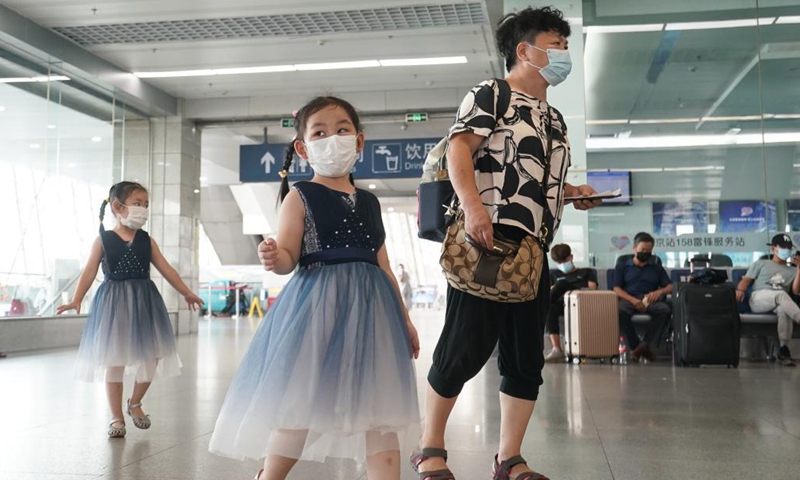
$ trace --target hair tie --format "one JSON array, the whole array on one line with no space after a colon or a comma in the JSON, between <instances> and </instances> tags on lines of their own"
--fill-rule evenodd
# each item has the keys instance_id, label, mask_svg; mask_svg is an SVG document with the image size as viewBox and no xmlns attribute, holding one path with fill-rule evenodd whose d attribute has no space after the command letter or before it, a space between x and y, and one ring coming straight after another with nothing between
<instances>
[{"instance_id":1,"label":"hair tie","mask_svg":"<svg viewBox=\"0 0 800 480\"><path fill-rule=\"evenodd\" d=\"M284 169L279 172L279 176L283 179L287 177L288 173L287 170Z\"/></svg>"},{"instance_id":2,"label":"hair tie","mask_svg":"<svg viewBox=\"0 0 800 480\"><path fill-rule=\"evenodd\" d=\"M292 116L296 118L298 113L299 113L299 110L293 110L292 112Z\"/></svg>"}]
</instances>

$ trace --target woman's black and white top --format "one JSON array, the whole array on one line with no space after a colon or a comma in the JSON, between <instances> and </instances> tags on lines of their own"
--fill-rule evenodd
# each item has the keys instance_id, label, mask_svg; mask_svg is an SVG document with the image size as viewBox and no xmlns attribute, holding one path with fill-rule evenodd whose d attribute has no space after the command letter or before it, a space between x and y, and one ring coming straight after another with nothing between
<instances>
[{"instance_id":1,"label":"woman's black and white top","mask_svg":"<svg viewBox=\"0 0 800 480\"><path fill-rule=\"evenodd\" d=\"M545 115L549 113L552 123L552 152L550 156L550 175L547 196L549 211L544 221L550 232L546 242L550 243L560 223L564 204L564 188L567 172L570 165L570 150L565 122L560 112L546 103L526 94L512 90L509 108L495 124L495 113L499 91L496 80L488 80L473 88L465 97L459 109L455 123L450 130L449 137L462 132L470 132L486 138L473 157L477 187L493 223L520 228L535 236L539 235L545 204L543 181L548 142L546 132L547 123Z\"/></svg>"}]
</instances>

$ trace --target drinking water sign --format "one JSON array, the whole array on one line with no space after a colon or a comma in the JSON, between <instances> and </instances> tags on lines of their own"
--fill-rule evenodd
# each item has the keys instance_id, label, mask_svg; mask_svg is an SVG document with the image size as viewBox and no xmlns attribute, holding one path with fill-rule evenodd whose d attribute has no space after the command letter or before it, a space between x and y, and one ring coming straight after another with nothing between
<instances>
[{"instance_id":1,"label":"drinking water sign","mask_svg":"<svg viewBox=\"0 0 800 480\"><path fill-rule=\"evenodd\" d=\"M423 139L368 140L352 172L356 179L421 178L423 163L428 153L439 142L440 138L421 138ZM279 173L283 166L286 144L240 145L240 181L244 183L257 182L281 182ZM289 171L290 181L307 180L313 178L313 170L305 160L296 156Z\"/></svg>"}]
</instances>

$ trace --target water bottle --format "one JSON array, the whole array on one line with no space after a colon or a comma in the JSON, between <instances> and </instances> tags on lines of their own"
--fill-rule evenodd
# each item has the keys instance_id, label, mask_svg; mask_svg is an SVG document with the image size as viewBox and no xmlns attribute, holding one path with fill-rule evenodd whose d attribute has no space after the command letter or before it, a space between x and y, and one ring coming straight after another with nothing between
<instances>
[{"instance_id":1,"label":"water bottle","mask_svg":"<svg viewBox=\"0 0 800 480\"><path fill-rule=\"evenodd\" d=\"M619 365L626 365L628 360L628 355L627 344L625 340L624 336L621 336L619 340L619 345L618 349L619 353Z\"/></svg>"}]
</instances>

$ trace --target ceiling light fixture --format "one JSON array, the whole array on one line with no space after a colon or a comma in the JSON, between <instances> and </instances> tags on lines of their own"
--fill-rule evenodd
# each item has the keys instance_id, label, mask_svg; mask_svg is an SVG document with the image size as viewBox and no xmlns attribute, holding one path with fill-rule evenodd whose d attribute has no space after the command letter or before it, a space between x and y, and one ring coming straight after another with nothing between
<instances>
[{"instance_id":1,"label":"ceiling light fixture","mask_svg":"<svg viewBox=\"0 0 800 480\"><path fill-rule=\"evenodd\" d=\"M373 184L369 184L368 187L370 190L374 190L377 189L377 185Z\"/></svg>"},{"instance_id":2,"label":"ceiling light fixture","mask_svg":"<svg viewBox=\"0 0 800 480\"><path fill-rule=\"evenodd\" d=\"M274 73L296 71L296 67L292 65L279 65L275 66L245 67L237 68L213 69L214 75L228 75L245 74L268 73Z\"/></svg>"},{"instance_id":3,"label":"ceiling light fixture","mask_svg":"<svg viewBox=\"0 0 800 480\"><path fill-rule=\"evenodd\" d=\"M134 72L133 75L142 78L171 78L247 74L329 70L405 66L428 66L462 64L468 63L467 56L454 56L452 57L440 57L372 60L337 62L315 63L288 65L258 66L252 67L240 67L217 69L203 69L150 72Z\"/></svg>"},{"instance_id":4,"label":"ceiling light fixture","mask_svg":"<svg viewBox=\"0 0 800 480\"><path fill-rule=\"evenodd\" d=\"M684 117L684 118L653 119L648 119L630 120L630 124L668 124L689 123L693 123L697 122L701 119L697 117L692 118L688 118Z\"/></svg>"},{"instance_id":5,"label":"ceiling light fixture","mask_svg":"<svg viewBox=\"0 0 800 480\"><path fill-rule=\"evenodd\" d=\"M56 125L52 124L50 124L46 127L49 129L55 129L57 128Z\"/></svg>"},{"instance_id":6,"label":"ceiling light fixture","mask_svg":"<svg viewBox=\"0 0 800 480\"><path fill-rule=\"evenodd\" d=\"M140 78L173 78L186 77L207 76L211 76L215 75L214 70L210 69L204 69L200 70L189 70L175 71L153 72L134 72L134 75Z\"/></svg>"},{"instance_id":7,"label":"ceiling light fixture","mask_svg":"<svg viewBox=\"0 0 800 480\"><path fill-rule=\"evenodd\" d=\"M42 83L58 81L69 81L70 78L63 76L36 76L34 77L16 77L0 78L0 83Z\"/></svg>"},{"instance_id":8,"label":"ceiling light fixture","mask_svg":"<svg viewBox=\"0 0 800 480\"><path fill-rule=\"evenodd\" d=\"M749 19L712 21L704 22L690 22L668 23L665 28L666 31L683 30L696 30L719 29L730 28L751 27L755 27L759 25L770 25L775 21L775 17L757 19L753 18Z\"/></svg>"},{"instance_id":9,"label":"ceiling light fixture","mask_svg":"<svg viewBox=\"0 0 800 480\"><path fill-rule=\"evenodd\" d=\"M31 144L30 147L32 149L38 149L42 146L39 144Z\"/></svg>"},{"instance_id":10,"label":"ceiling light fixture","mask_svg":"<svg viewBox=\"0 0 800 480\"><path fill-rule=\"evenodd\" d=\"M607 120L587 120L586 123L588 125L622 125L630 123L628 119L609 119Z\"/></svg>"},{"instance_id":11,"label":"ceiling light fixture","mask_svg":"<svg viewBox=\"0 0 800 480\"><path fill-rule=\"evenodd\" d=\"M800 136L800 131L795 132L765 133L766 134L756 133L732 135L683 135L649 136L623 138L591 137L586 140L587 151L615 150L651 150L681 148L723 146L738 146L772 144L796 144Z\"/></svg>"},{"instance_id":12,"label":"ceiling light fixture","mask_svg":"<svg viewBox=\"0 0 800 480\"><path fill-rule=\"evenodd\" d=\"M92 137L91 141L97 143L102 141L102 138L98 136Z\"/></svg>"},{"instance_id":13,"label":"ceiling light fixture","mask_svg":"<svg viewBox=\"0 0 800 480\"><path fill-rule=\"evenodd\" d=\"M628 25L607 25L587 26L583 28L584 33L624 33L645 32L662 31L664 28L664 23L659 24L650 24Z\"/></svg>"},{"instance_id":14,"label":"ceiling light fixture","mask_svg":"<svg viewBox=\"0 0 800 480\"><path fill-rule=\"evenodd\" d=\"M775 24L795 24L800 23L800 16L782 16L777 18Z\"/></svg>"},{"instance_id":15,"label":"ceiling light fixture","mask_svg":"<svg viewBox=\"0 0 800 480\"><path fill-rule=\"evenodd\" d=\"M706 171L715 170L715 166L697 166L693 167L664 167L663 172L681 172L702 171Z\"/></svg>"},{"instance_id":16,"label":"ceiling light fixture","mask_svg":"<svg viewBox=\"0 0 800 480\"><path fill-rule=\"evenodd\" d=\"M747 116L728 116L706 117L702 117L702 122L717 122L740 121L759 121L763 119L762 115L751 115Z\"/></svg>"},{"instance_id":17,"label":"ceiling light fixture","mask_svg":"<svg viewBox=\"0 0 800 480\"><path fill-rule=\"evenodd\" d=\"M796 119L800 119L800 114L779 114L763 113L765 114L736 116L724 116L702 117L699 119L696 117L683 117L667 119L641 119L637 120L617 119L586 120L586 125L612 125L639 124L668 124L693 123L701 120L704 122L736 122L757 121L773 119L787 120Z\"/></svg>"},{"instance_id":18,"label":"ceiling light fixture","mask_svg":"<svg viewBox=\"0 0 800 480\"><path fill-rule=\"evenodd\" d=\"M4 112L6 108L4 106L0 106L0 112Z\"/></svg>"},{"instance_id":19,"label":"ceiling light fixture","mask_svg":"<svg viewBox=\"0 0 800 480\"><path fill-rule=\"evenodd\" d=\"M367 60L363 61L334 62L322 63L298 64L295 66L298 71L313 71L322 70L345 69L372 68L381 66L378 60Z\"/></svg>"},{"instance_id":20,"label":"ceiling light fixture","mask_svg":"<svg viewBox=\"0 0 800 480\"><path fill-rule=\"evenodd\" d=\"M415 58L405 59L393 59L379 60L380 65L384 67L405 66L431 66L440 65L463 64L468 63L467 57L463 56L456 56L452 57Z\"/></svg>"}]
</instances>

